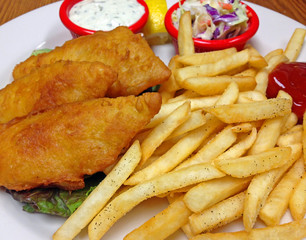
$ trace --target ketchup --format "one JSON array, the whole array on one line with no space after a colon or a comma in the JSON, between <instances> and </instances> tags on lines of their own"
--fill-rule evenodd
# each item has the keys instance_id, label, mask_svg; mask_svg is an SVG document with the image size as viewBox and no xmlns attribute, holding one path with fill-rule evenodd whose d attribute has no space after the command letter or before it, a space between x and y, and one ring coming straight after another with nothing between
<instances>
[{"instance_id":1,"label":"ketchup","mask_svg":"<svg viewBox=\"0 0 306 240\"><path fill-rule=\"evenodd\" d=\"M289 63L281 63L269 74L269 78L267 90L267 98L273 98L277 96L279 90L283 90L292 96L293 102L292 110L298 117L300 122L302 120L306 107L306 62L293 62Z\"/></svg>"}]
</instances>

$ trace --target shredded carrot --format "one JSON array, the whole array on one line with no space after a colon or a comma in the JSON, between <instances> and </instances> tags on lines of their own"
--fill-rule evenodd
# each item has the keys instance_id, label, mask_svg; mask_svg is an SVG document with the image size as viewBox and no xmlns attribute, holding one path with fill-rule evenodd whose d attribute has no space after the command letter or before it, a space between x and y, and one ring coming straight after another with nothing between
<instances>
[{"instance_id":1,"label":"shredded carrot","mask_svg":"<svg viewBox=\"0 0 306 240\"><path fill-rule=\"evenodd\" d=\"M228 3L221 3L221 6L223 9L230 10L232 9L232 5Z\"/></svg>"},{"instance_id":2,"label":"shredded carrot","mask_svg":"<svg viewBox=\"0 0 306 240\"><path fill-rule=\"evenodd\" d=\"M252 17L252 13L248 11L247 10L247 14L246 12L248 18L251 18Z\"/></svg>"}]
</instances>

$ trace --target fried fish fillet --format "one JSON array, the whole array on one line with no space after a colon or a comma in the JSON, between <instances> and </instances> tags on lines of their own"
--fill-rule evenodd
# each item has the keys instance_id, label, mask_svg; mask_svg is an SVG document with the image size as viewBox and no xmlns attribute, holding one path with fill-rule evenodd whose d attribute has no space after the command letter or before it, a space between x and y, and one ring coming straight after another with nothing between
<instances>
[{"instance_id":1,"label":"fried fish fillet","mask_svg":"<svg viewBox=\"0 0 306 240\"><path fill-rule=\"evenodd\" d=\"M158 93L146 93L138 97L133 96L113 98L103 98L64 104L40 113L33 114L18 120L13 123L3 124L0 131L0 186L13 190L24 190L39 187L54 186L69 190L84 188L84 176L93 174L104 169L115 162L122 149L128 146L131 140L150 120L160 110L161 98Z\"/></svg>"},{"instance_id":2,"label":"fried fish fillet","mask_svg":"<svg viewBox=\"0 0 306 240\"><path fill-rule=\"evenodd\" d=\"M3 89L0 90L0 123L5 123L16 117L24 116L33 111L38 111L66 103L104 97L108 89L117 79L117 72L110 67L100 62L81 62L59 61L52 64L36 69L29 74L14 81Z\"/></svg>"},{"instance_id":3,"label":"fried fish fillet","mask_svg":"<svg viewBox=\"0 0 306 240\"><path fill-rule=\"evenodd\" d=\"M135 34L126 27L120 27L108 32L99 31L92 35L84 36L68 41L62 47L57 47L50 52L41 54L36 56L32 56L25 61L20 63L14 68L13 75L15 80L29 73L35 68L61 60L84 61L99 61L114 68L118 73L118 80L111 87L107 93L107 96L112 97L131 95L137 95L148 88L159 84L167 80L170 76L171 72L165 64L156 56L147 43L140 34Z\"/></svg>"}]
</instances>

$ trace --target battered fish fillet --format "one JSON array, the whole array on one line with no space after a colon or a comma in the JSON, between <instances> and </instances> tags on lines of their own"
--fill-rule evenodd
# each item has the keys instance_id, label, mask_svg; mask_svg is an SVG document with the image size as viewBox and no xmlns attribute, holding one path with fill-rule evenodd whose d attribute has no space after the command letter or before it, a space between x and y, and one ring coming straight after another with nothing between
<instances>
[{"instance_id":1,"label":"battered fish fillet","mask_svg":"<svg viewBox=\"0 0 306 240\"><path fill-rule=\"evenodd\" d=\"M126 27L119 27L111 31L107 32L99 31L92 35L84 36L68 41L62 47L57 47L50 52L31 57L16 66L13 72L14 79L17 79L29 73L35 68L61 60L84 61L99 61L114 68L118 73L118 80L111 87L107 93L107 96L112 97L131 95L137 95L148 88L159 84L167 80L170 76L171 72L165 64L156 56L147 43L140 34L135 34Z\"/></svg>"},{"instance_id":2,"label":"battered fish fillet","mask_svg":"<svg viewBox=\"0 0 306 240\"><path fill-rule=\"evenodd\" d=\"M111 67L99 62L82 62L61 61L36 69L29 74L14 81L3 89L0 90L0 123L5 123L16 117L24 116L33 111L38 111L62 104L72 102L104 97L108 88L117 80L117 73Z\"/></svg>"},{"instance_id":3,"label":"battered fish fillet","mask_svg":"<svg viewBox=\"0 0 306 240\"><path fill-rule=\"evenodd\" d=\"M28 116L18 120L14 119L14 124L3 124L0 133L0 185L8 189L20 191L39 187L54 186L69 190L84 188L84 176L93 174L104 169L115 162L122 149L126 147L137 132L141 130L160 109L161 99L159 93L146 93L138 97L133 96L113 98L103 98L65 104L43 112Z\"/></svg>"}]
</instances>

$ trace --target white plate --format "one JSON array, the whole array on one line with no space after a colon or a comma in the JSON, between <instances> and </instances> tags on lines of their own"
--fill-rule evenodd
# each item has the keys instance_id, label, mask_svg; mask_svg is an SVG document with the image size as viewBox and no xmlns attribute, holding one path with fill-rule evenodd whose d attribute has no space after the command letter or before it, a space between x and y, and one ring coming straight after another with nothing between
<instances>
[{"instance_id":1,"label":"white plate","mask_svg":"<svg viewBox=\"0 0 306 240\"><path fill-rule=\"evenodd\" d=\"M61 2L56 2L28 13L0 26L0 89L12 80L11 72L16 64L26 59L34 49L51 48L62 44L67 40L71 39L71 36L67 29L62 25L58 16L59 7ZM10 195L0 189L0 239L8 239L12 240L26 239L37 240L52 239L52 235L61 225L64 221L63 218L39 214L30 214L22 211L22 205L12 199ZM289 18L265 8L250 3L249 5L257 12L260 20L260 25L259 30L251 42L259 51L263 55L276 48L285 48L288 41L295 28L305 28L305 26ZM126 234L158 212L167 206L165 200L153 198L143 203L135 208L112 227L108 233L102 239L115 240L122 239ZM174 50L173 45L169 44L164 46L154 47L155 53L167 64L169 60L174 54ZM236 221L221 230L234 231L242 229L241 221ZM180 231L167 239L187 239ZM304 47L298 61L306 61L306 49ZM287 222L291 220L290 214L287 212L281 222ZM77 239L87 239L86 233L82 233ZM177 0L168 0L168 7L172 6ZM261 226L260 222L257 226Z\"/></svg>"}]
</instances>

